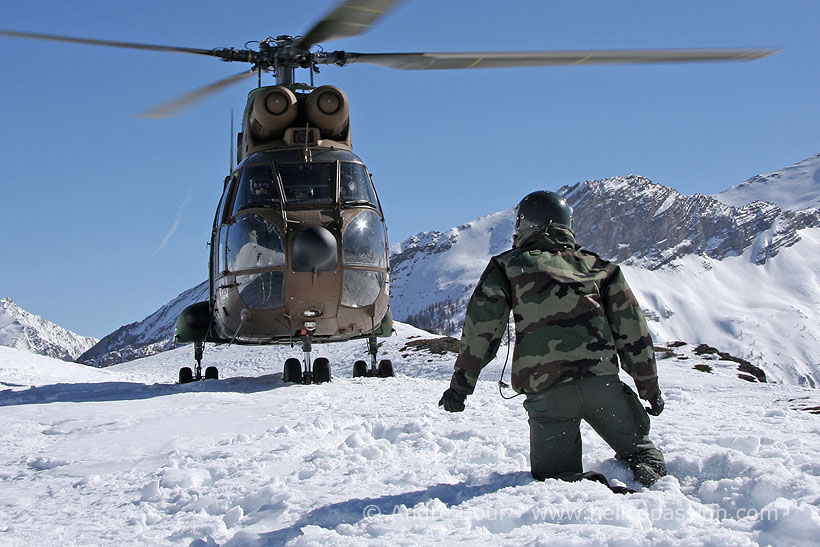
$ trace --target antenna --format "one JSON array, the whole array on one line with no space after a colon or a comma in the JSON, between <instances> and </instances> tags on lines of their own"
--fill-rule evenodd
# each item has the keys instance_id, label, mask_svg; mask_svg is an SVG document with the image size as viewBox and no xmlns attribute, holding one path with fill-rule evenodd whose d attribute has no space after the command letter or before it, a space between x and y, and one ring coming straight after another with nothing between
<instances>
[{"instance_id":1,"label":"antenna","mask_svg":"<svg viewBox=\"0 0 820 547\"><path fill-rule=\"evenodd\" d=\"M234 137L234 111L235 110L231 109L230 116L230 169L229 173L233 172L235 166L234 162L235 162Z\"/></svg>"}]
</instances>

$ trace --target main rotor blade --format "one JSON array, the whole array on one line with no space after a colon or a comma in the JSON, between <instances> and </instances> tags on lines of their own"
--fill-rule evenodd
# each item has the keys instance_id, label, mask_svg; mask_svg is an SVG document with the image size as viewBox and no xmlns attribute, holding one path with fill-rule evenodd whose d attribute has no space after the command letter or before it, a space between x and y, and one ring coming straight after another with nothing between
<instances>
[{"instance_id":1,"label":"main rotor blade","mask_svg":"<svg viewBox=\"0 0 820 547\"><path fill-rule=\"evenodd\" d=\"M377 20L396 7L405 0L346 0L312 27L309 31L294 44L296 49L308 50L315 44L337 39L355 36L368 30Z\"/></svg>"},{"instance_id":2,"label":"main rotor blade","mask_svg":"<svg viewBox=\"0 0 820 547\"><path fill-rule=\"evenodd\" d=\"M717 49L685 50L601 50L579 51L513 52L447 52L431 53L344 53L342 63L359 62L406 70L490 68L541 66L556 66L590 64L617 64L716 61L741 61L758 59L775 53L780 50L764 49ZM334 54L327 54L332 59Z\"/></svg>"},{"instance_id":3,"label":"main rotor blade","mask_svg":"<svg viewBox=\"0 0 820 547\"><path fill-rule=\"evenodd\" d=\"M150 118L165 118L174 116L181 110L186 107L210 94L214 93L218 91L256 74L255 70L245 71L202 87L171 101L167 102L139 115L139 117Z\"/></svg>"},{"instance_id":4,"label":"main rotor blade","mask_svg":"<svg viewBox=\"0 0 820 547\"><path fill-rule=\"evenodd\" d=\"M23 38L94 45L146 50L176 52L197 54L213 56L220 56L213 50L161 45L136 43L94 39L55 35L23 32L0 29L0 35Z\"/></svg>"}]
</instances>

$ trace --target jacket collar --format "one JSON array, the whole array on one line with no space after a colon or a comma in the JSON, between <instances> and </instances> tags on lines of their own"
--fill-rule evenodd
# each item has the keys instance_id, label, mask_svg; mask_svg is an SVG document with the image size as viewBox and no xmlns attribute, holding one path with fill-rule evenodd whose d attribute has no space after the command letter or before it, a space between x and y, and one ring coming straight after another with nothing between
<instances>
[{"instance_id":1,"label":"jacket collar","mask_svg":"<svg viewBox=\"0 0 820 547\"><path fill-rule=\"evenodd\" d=\"M543 250L556 251L568 248L576 249L580 248L575 239L575 235L572 229L566 226L558 224L551 224L545 230L543 227L531 229L520 234L514 242L513 248L517 248L533 246Z\"/></svg>"}]
</instances>

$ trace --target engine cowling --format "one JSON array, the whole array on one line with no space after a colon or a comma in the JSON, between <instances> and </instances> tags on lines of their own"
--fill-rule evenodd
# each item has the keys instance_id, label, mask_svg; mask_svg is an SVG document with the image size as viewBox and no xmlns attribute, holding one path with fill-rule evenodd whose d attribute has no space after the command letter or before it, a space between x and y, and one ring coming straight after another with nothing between
<instances>
[{"instance_id":1,"label":"engine cowling","mask_svg":"<svg viewBox=\"0 0 820 547\"><path fill-rule=\"evenodd\" d=\"M340 88L330 85L326 85L315 89L307 96L305 103L306 116L310 124L320 129L322 138L329 139L344 139L349 123L349 102L347 96Z\"/></svg>"},{"instance_id":2,"label":"engine cowling","mask_svg":"<svg viewBox=\"0 0 820 547\"><path fill-rule=\"evenodd\" d=\"M286 129L292 126L296 119L298 114L297 98L293 91L286 87L278 85L262 89L253 100L248 117L251 130L255 138L264 141L282 138Z\"/></svg>"}]
</instances>

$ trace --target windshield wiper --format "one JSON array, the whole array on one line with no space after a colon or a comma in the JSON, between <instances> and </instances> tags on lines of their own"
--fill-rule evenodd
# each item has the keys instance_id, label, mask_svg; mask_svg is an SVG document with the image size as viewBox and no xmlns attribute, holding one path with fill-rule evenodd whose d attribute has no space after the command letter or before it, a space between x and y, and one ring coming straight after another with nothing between
<instances>
[{"instance_id":1,"label":"windshield wiper","mask_svg":"<svg viewBox=\"0 0 820 547\"><path fill-rule=\"evenodd\" d=\"M376 206L369 200L348 200L343 202L344 207L345 206L359 206L366 205L374 207Z\"/></svg>"}]
</instances>

